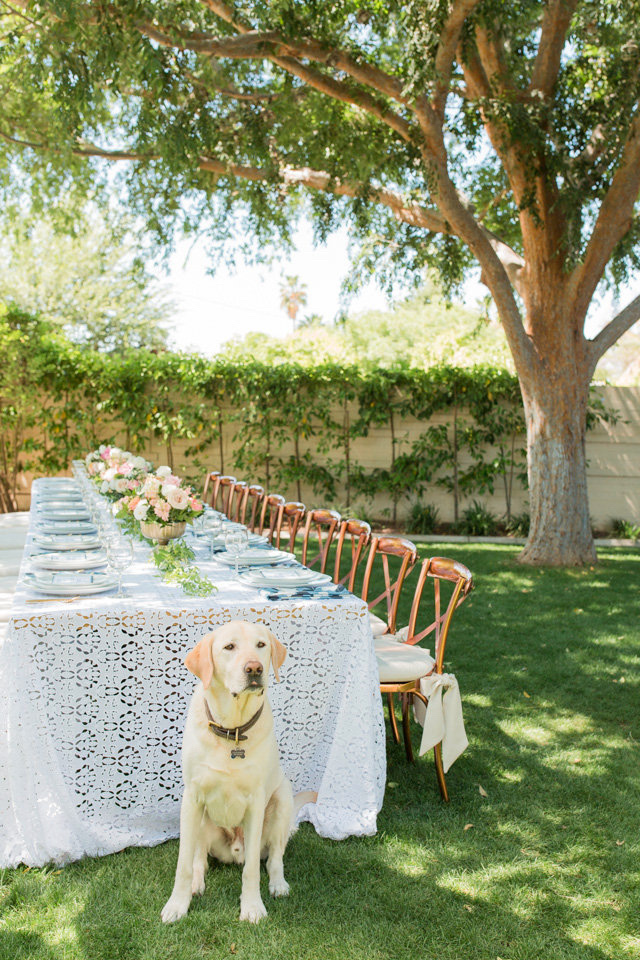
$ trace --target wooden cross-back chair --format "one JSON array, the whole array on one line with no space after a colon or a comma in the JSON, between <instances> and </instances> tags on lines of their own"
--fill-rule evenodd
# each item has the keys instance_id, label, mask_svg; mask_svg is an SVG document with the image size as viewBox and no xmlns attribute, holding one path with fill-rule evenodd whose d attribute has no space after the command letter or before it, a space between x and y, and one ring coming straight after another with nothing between
<instances>
[{"instance_id":1,"label":"wooden cross-back chair","mask_svg":"<svg viewBox=\"0 0 640 960\"><path fill-rule=\"evenodd\" d=\"M434 557L423 560L415 589L408 626L393 636L382 636L375 640L381 693L387 695L391 728L395 741L400 742L395 713L394 695L398 694L401 698L403 735L406 755L410 763L414 760L410 731L409 712L412 700L416 696L427 707L428 700L420 689L420 679L433 673L442 674L446 644L454 612L468 596L474 585L471 572L463 564L444 557ZM436 774L441 796L448 803L449 797L442 762L442 746L438 743L434 748ZM419 617L424 610L424 588L428 578L432 578L434 583L432 611L425 617ZM435 658L430 656L429 651L418 644L430 634L434 634L435 646ZM445 604L441 586L443 581L451 584L451 593ZM430 622L422 628L425 619Z\"/></svg>"},{"instance_id":2,"label":"wooden cross-back chair","mask_svg":"<svg viewBox=\"0 0 640 960\"><path fill-rule=\"evenodd\" d=\"M301 563L310 568L319 563L319 572L325 573L328 560L330 547L341 520L340 514L334 510L319 508L311 509L307 514L303 537ZM308 556L310 536L313 532L317 535L319 551L311 560Z\"/></svg>"},{"instance_id":3,"label":"wooden cross-back chair","mask_svg":"<svg viewBox=\"0 0 640 960\"><path fill-rule=\"evenodd\" d=\"M246 499L248 491L248 485L246 481L236 481L230 488L227 507L227 515L229 519L238 522L243 522L242 518L246 509Z\"/></svg>"},{"instance_id":4,"label":"wooden cross-back chair","mask_svg":"<svg viewBox=\"0 0 640 960\"><path fill-rule=\"evenodd\" d=\"M222 475L216 471L208 475L203 496L205 500L212 508L226 513L226 509L232 486L237 482L235 477L228 475Z\"/></svg>"},{"instance_id":5,"label":"wooden cross-back chair","mask_svg":"<svg viewBox=\"0 0 640 960\"><path fill-rule=\"evenodd\" d=\"M414 543L405 537L373 537L365 570L361 596L368 604L372 628L374 636L395 631L398 606L404 581L417 561L417 549ZM385 588L374 600L369 600L369 591L375 562L382 566ZM386 620L371 612L384 601L386 609ZM399 564L394 580L390 562L390 557L398 557Z\"/></svg>"},{"instance_id":6,"label":"wooden cross-back chair","mask_svg":"<svg viewBox=\"0 0 640 960\"><path fill-rule=\"evenodd\" d=\"M297 533L306 511L306 506L300 502L289 502L282 504L276 516L276 525L270 529L270 540L279 550L281 547L281 538L284 527L288 533L288 542L287 551L295 553L295 541Z\"/></svg>"},{"instance_id":7,"label":"wooden cross-back chair","mask_svg":"<svg viewBox=\"0 0 640 960\"><path fill-rule=\"evenodd\" d=\"M230 502L237 479L233 476L221 476L218 481L217 497L211 505L214 509L218 509L229 518L229 512Z\"/></svg>"},{"instance_id":8,"label":"wooden cross-back chair","mask_svg":"<svg viewBox=\"0 0 640 960\"><path fill-rule=\"evenodd\" d=\"M212 501L216 499L219 486L219 479L222 474L218 471L209 471L206 476L203 491L203 501L212 505Z\"/></svg>"},{"instance_id":9,"label":"wooden cross-back chair","mask_svg":"<svg viewBox=\"0 0 640 960\"><path fill-rule=\"evenodd\" d=\"M273 532L278 521L278 516L280 509L284 505L286 501L284 497L278 494L268 494L263 498L258 529L259 534L265 534L271 541Z\"/></svg>"},{"instance_id":10,"label":"wooden cross-back chair","mask_svg":"<svg viewBox=\"0 0 640 960\"><path fill-rule=\"evenodd\" d=\"M336 546L333 581L340 584L345 584L350 592L354 592L356 574L360 563L364 557L371 540L371 527L367 522L354 519L343 519L340 524ZM340 574L344 554L351 561L345 573ZM350 557L345 548L345 543L349 545L350 551Z\"/></svg>"},{"instance_id":11,"label":"wooden cross-back chair","mask_svg":"<svg viewBox=\"0 0 640 960\"><path fill-rule=\"evenodd\" d=\"M251 532L256 532L256 527L259 526L260 514L260 510L264 497L264 488L258 484L248 486L242 510L240 521L246 524L248 528Z\"/></svg>"}]
</instances>

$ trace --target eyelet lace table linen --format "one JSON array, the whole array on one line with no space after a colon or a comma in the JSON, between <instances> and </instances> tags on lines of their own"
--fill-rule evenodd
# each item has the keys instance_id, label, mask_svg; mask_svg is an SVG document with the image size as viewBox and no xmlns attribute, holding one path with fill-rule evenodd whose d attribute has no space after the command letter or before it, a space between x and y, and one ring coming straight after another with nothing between
<instances>
[{"instance_id":1,"label":"eyelet lace table linen","mask_svg":"<svg viewBox=\"0 0 640 960\"><path fill-rule=\"evenodd\" d=\"M336 839L374 833L386 782L384 727L374 650L366 605L356 598L281 598L271 603L256 589L236 581L233 570L206 559L207 548L198 551L199 567L220 589L208 598L189 598L154 575L147 545L136 545L134 564L122 577L128 595L119 601L113 592L66 602L27 603L39 597L19 582L5 640L0 647L0 866L38 865L112 853L129 846L151 846L178 835L182 784L180 752L188 702L197 680L184 668L183 657L204 634L233 619L264 622L288 648L279 683L271 676L268 692L284 771L297 790L318 790L318 803L304 806L300 818L311 821L320 836ZM35 548L29 535L21 570L24 574ZM34 482L33 500L37 502L38 482Z\"/></svg>"}]
</instances>

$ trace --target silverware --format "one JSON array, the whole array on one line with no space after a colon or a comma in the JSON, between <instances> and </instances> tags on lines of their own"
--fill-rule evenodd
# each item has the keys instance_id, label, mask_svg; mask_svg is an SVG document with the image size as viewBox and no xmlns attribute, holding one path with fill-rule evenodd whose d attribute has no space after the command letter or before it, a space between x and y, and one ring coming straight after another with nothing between
<instances>
[{"instance_id":1,"label":"silverware","mask_svg":"<svg viewBox=\"0 0 640 960\"><path fill-rule=\"evenodd\" d=\"M25 600L25 603L38 603L53 602L70 603L81 598L78 596L68 598L63 598L59 597L47 598L29 599Z\"/></svg>"}]
</instances>

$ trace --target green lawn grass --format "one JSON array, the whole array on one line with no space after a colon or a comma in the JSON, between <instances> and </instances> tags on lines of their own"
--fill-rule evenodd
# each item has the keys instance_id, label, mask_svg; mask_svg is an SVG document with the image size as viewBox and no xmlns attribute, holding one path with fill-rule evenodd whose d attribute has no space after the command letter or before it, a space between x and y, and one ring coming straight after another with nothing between
<instances>
[{"instance_id":1,"label":"green lawn grass","mask_svg":"<svg viewBox=\"0 0 640 960\"><path fill-rule=\"evenodd\" d=\"M617 960L640 957L639 856L640 783L638 670L640 650L640 555L606 549L596 569L562 570L519 568L513 546L449 545L427 549L464 561L475 573L477 589L454 618L446 666L459 676L470 746L447 774L452 803L444 805L439 798L431 754L409 767L400 748L388 740L388 787L376 837L335 842L321 839L304 823L287 848L286 871L293 892L287 900L272 901L262 883L269 918L256 927L238 923L240 868L213 864L204 896L194 901L187 917L173 927L160 924L159 913L172 888L178 842L56 868L4 871L0 876L0 958L39 960L186 960L235 956L258 960L372 960L390 958L436 960ZM408 588L402 622L406 622L411 592Z\"/></svg>"}]
</instances>

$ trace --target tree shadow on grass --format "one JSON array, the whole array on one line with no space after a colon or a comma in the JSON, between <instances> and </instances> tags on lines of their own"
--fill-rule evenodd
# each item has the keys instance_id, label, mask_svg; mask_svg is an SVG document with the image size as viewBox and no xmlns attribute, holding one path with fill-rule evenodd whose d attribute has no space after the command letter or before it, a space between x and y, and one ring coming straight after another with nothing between
<instances>
[{"instance_id":1,"label":"tree shadow on grass","mask_svg":"<svg viewBox=\"0 0 640 960\"><path fill-rule=\"evenodd\" d=\"M159 957L186 960L202 956L242 956L257 960L323 960L327 958L358 960L433 958L445 960L487 960L494 957L545 960L604 960L611 955L572 939L566 932L574 920L570 902L555 903L553 928L546 920L550 902L542 885L543 877L531 868L515 871L515 883L540 884L541 895L525 911L508 898L492 897L452 889L450 879L457 869L454 863L427 854L390 864L389 845L370 840L322 841L309 829L300 831L287 854L287 875L293 891L287 900L272 901L266 894L266 877L261 881L269 918L256 927L237 921L241 870L236 867L212 868L204 896L193 903L186 918L170 928L161 924L158 913L171 887L176 844L166 845L172 856L158 849L155 878L140 894L133 874L117 883L104 873L91 879L84 907L78 919L78 960L104 960ZM111 920L105 921L105 904L109 903Z\"/></svg>"},{"instance_id":2,"label":"tree shadow on grass","mask_svg":"<svg viewBox=\"0 0 640 960\"><path fill-rule=\"evenodd\" d=\"M0 960L32 960L35 956L42 960L58 960L58 955L47 948L41 936L27 931L13 931L5 929L0 929Z\"/></svg>"}]
</instances>

